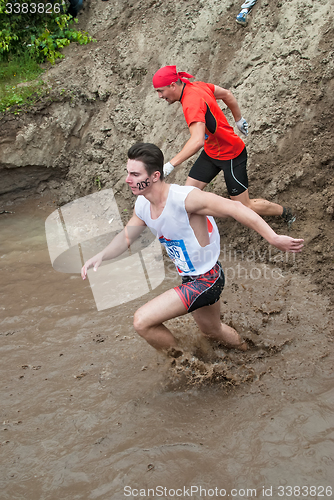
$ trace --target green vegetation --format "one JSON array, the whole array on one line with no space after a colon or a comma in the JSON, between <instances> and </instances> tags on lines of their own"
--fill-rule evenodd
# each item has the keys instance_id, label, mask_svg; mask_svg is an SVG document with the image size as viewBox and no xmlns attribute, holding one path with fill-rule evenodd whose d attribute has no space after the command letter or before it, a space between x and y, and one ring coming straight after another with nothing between
<instances>
[{"instance_id":1,"label":"green vegetation","mask_svg":"<svg viewBox=\"0 0 334 500\"><path fill-rule=\"evenodd\" d=\"M99 177L96 177L94 182L97 187L98 190L101 190L102 188L101 179L100 181Z\"/></svg>"},{"instance_id":2,"label":"green vegetation","mask_svg":"<svg viewBox=\"0 0 334 500\"><path fill-rule=\"evenodd\" d=\"M0 0L0 113L15 105L20 105L39 95L43 92L42 80L36 80L43 71L38 64L48 61L53 64L56 60L64 57L60 50L72 42L76 42L81 45L94 41L88 33L79 31L70 26L78 20L66 13L67 6L62 0L58 3L38 0L29 0L25 2L21 0ZM24 86L18 86L19 83L32 81L30 85Z\"/></svg>"},{"instance_id":3,"label":"green vegetation","mask_svg":"<svg viewBox=\"0 0 334 500\"><path fill-rule=\"evenodd\" d=\"M17 112L20 105L32 102L40 95L43 93L44 87L43 83L38 77L44 71L35 60L30 58L29 55L24 55L18 58L18 56L7 62L1 63L0 68L0 112L4 112L13 106L17 105L16 112ZM29 82L29 84L25 84L24 82Z\"/></svg>"},{"instance_id":4,"label":"green vegetation","mask_svg":"<svg viewBox=\"0 0 334 500\"><path fill-rule=\"evenodd\" d=\"M56 59L64 57L59 50L73 42L77 42L81 45L86 44L92 41L92 37L87 33L78 31L69 26L78 21L66 13L66 4L62 3L48 2L38 3L38 0L29 0L25 2L21 0L0 0L0 60L7 60L14 56L18 56L28 53L38 62L43 62L47 60L54 64Z\"/></svg>"}]
</instances>

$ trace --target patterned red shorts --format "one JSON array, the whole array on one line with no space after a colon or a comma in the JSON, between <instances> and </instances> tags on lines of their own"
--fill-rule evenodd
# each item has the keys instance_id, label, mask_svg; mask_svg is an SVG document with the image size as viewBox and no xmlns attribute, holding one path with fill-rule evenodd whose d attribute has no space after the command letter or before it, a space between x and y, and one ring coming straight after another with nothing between
<instances>
[{"instance_id":1,"label":"patterned red shorts","mask_svg":"<svg viewBox=\"0 0 334 500\"><path fill-rule=\"evenodd\" d=\"M174 288L174 289L178 294L188 312L191 312L202 307L216 303L219 299L225 283L225 277L220 262L217 262L211 270L204 274L197 276L182 276L182 284Z\"/></svg>"}]
</instances>

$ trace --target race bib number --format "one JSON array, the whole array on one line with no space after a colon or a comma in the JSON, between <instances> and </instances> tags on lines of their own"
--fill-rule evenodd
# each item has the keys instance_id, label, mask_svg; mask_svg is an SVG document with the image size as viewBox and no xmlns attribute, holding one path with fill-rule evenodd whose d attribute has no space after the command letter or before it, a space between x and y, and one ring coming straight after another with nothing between
<instances>
[{"instance_id":1,"label":"race bib number","mask_svg":"<svg viewBox=\"0 0 334 500\"><path fill-rule=\"evenodd\" d=\"M158 239L165 247L168 255L174 263L177 268L182 272L186 273L190 273L196 271L190 259L183 240L171 240L165 239L163 236Z\"/></svg>"}]
</instances>

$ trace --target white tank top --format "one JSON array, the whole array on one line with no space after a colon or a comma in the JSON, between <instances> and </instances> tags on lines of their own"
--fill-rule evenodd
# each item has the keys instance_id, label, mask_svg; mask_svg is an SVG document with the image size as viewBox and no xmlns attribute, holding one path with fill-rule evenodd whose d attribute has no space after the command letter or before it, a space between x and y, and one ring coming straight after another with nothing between
<instances>
[{"instance_id":1,"label":"white tank top","mask_svg":"<svg viewBox=\"0 0 334 500\"><path fill-rule=\"evenodd\" d=\"M160 216L156 219L151 219L150 202L143 196L138 196L135 205L135 213L150 229L159 239L166 249L168 255L173 261L180 275L186 276L190 275L195 276L208 272L216 263L220 253L220 236L215 222L212 216L207 217L209 237L210 243L204 247L200 245L189 222L188 214L185 208L185 200L190 191L197 188L190 186L181 186L173 184L170 187L167 199L166 204Z\"/></svg>"}]
</instances>

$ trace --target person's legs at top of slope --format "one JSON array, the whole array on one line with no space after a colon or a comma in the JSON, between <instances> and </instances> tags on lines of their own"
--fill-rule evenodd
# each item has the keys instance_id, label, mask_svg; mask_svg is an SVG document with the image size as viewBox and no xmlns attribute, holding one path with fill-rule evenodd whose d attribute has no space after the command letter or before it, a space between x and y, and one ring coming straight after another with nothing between
<instances>
[{"instance_id":1,"label":"person's legs at top of slope","mask_svg":"<svg viewBox=\"0 0 334 500\"><path fill-rule=\"evenodd\" d=\"M240 13L237 15L236 20L237 23L244 26L247 25L247 17L252 8L255 4L257 0L247 0L242 4Z\"/></svg>"},{"instance_id":2,"label":"person's legs at top of slope","mask_svg":"<svg viewBox=\"0 0 334 500\"><path fill-rule=\"evenodd\" d=\"M68 0L70 1L70 5L67 12L69 14L73 16L71 17L77 17L79 11L82 9L83 5L83 0Z\"/></svg>"},{"instance_id":3,"label":"person's legs at top of slope","mask_svg":"<svg viewBox=\"0 0 334 500\"><path fill-rule=\"evenodd\" d=\"M247 152L245 148L239 156L232 160L219 160L211 158L203 150L195 162L189 173L186 183L186 185L192 185L202 190L208 184L217 176L220 171L223 171L226 184L229 195L232 200L239 201L262 216L279 216L290 226L296 219L290 208L269 201L261 198L253 199L249 199L247 167Z\"/></svg>"}]
</instances>

